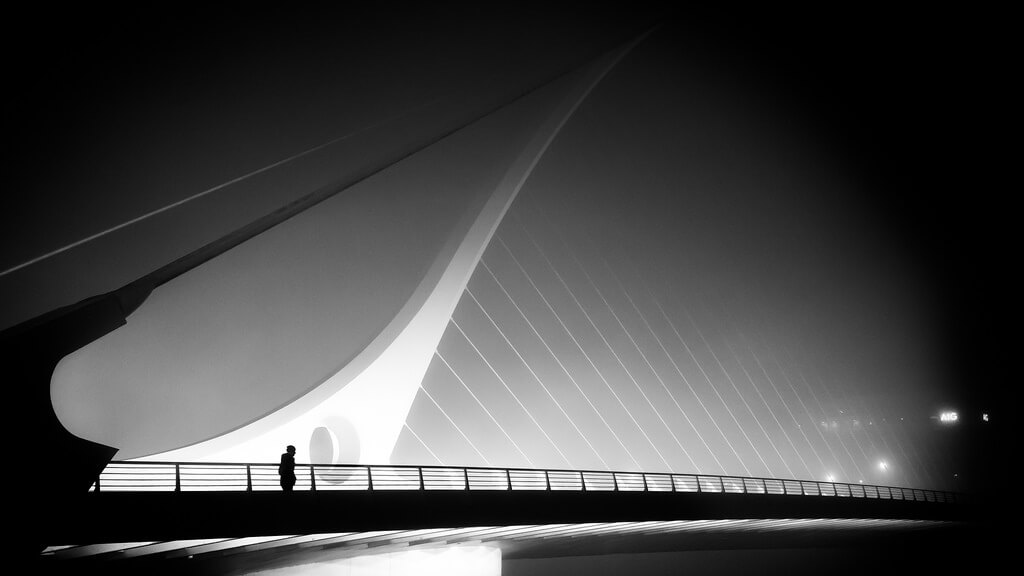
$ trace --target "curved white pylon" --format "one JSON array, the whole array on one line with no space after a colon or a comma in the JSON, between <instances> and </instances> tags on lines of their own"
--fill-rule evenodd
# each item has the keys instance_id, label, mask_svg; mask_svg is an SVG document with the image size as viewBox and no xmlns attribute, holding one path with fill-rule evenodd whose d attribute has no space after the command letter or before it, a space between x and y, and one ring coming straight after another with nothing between
<instances>
[{"instance_id":1,"label":"curved white pylon","mask_svg":"<svg viewBox=\"0 0 1024 576\"><path fill-rule=\"evenodd\" d=\"M327 434L318 433L318 442L336 443L315 456L320 460L377 463L387 462L435 349L475 267L502 218L550 144L581 102L635 43L602 58L556 86L559 96L546 118L509 167L484 204L462 229L456 231L407 303L380 335L359 355L309 393L272 414L227 434L187 447L144 457L148 460L266 461L289 443L303 447L316 429L325 427Z\"/></svg>"}]
</instances>

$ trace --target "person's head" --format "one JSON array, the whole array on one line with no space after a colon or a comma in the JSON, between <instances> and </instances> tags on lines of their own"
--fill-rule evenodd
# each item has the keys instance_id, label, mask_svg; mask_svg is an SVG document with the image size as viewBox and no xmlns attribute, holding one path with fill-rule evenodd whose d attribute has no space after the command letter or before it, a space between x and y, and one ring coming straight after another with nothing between
<instances>
[{"instance_id":1,"label":"person's head","mask_svg":"<svg viewBox=\"0 0 1024 576\"><path fill-rule=\"evenodd\" d=\"M287 453L294 455L296 451L296 448L292 445L288 445L286 449Z\"/></svg>"}]
</instances>

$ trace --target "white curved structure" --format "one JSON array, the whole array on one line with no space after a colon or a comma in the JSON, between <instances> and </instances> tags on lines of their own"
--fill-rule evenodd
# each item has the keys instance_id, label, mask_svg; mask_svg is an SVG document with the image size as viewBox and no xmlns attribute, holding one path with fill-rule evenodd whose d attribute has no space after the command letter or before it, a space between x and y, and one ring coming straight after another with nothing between
<instances>
[{"instance_id":1,"label":"white curved structure","mask_svg":"<svg viewBox=\"0 0 1024 576\"><path fill-rule=\"evenodd\" d=\"M54 374L51 390L55 410L66 427L81 437L121 448L118 457L202 461L264 461L275 458L286 443L304 447L312 437L317 460L386 463L442 333L485 247L512 201L553 139L587 94L625 53L626 48L601 59L398 164L366 182L260 236L162 288L132 318L129 325L65 358ZM304 368L283 348L314 349L310 356L319 362L348 357L311 388L302 382L272 386L278 378L306 378L325 368L312 361ZM284 292L291 307L280 313L281 291L259 292L266 284L296 288ZM327 259L303 268L298 261L320 251ZM268 257L277 260L279 269L266 271ZM311 277L294 277L293 272L312 269ZM232 405L232 417L222 417L227 403ZM203 336L211 333L219 335L208 343Z\"/></svg>"}]
</instances>

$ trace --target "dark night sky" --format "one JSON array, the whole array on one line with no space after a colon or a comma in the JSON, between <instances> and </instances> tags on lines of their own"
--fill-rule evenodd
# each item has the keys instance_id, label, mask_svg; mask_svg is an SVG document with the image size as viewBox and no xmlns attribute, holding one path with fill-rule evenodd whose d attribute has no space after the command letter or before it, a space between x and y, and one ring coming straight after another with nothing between
<instances>
[{"instance_id":1,"label":"dark night sky","mask_svg":"<svg viewBox=\"0 0 1024 576\"><path fill-rule=\"evenodd\" d=\"M1011 120L1008 18L1000 14L924 13L888 9L746 10L661 14L630 4L630 11L581 5L577 10L514 6L506 9L354 9L330 16L293 11L261 12L241 6L198 10L94 11L22 14L7 21L25 33L4 39L7 94L4 116L6 139L2 255L3 268L326 139L370 116L379 116L446 91L466 76L538 62L546 52L582 57L587 47L662 20L669 39L662 39L710 85L733 86L755 105L793 119L793 129L815 143L866 194L854 202L867 208L886 243L878 247L926 285L945 355L951 357L966 407L996 406L1007 371L1008 277L1011 265L1005 183L1009 153L1004 135Z\"/></svg>"}]
</instances>

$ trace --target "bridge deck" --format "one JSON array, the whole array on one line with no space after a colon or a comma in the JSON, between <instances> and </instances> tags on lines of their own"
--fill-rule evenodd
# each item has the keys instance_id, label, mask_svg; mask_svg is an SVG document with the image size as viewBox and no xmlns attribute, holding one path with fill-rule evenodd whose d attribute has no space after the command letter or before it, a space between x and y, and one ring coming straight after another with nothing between
<instances>
[{"instance_id":1,"label":"bridge deck","mask_svg":"<svg viewBox=\"0 0 1024 576\"><path fill-rule=\"evenodd\" d=\"M299 466L297 491L283 492L277 484L276 464L114 463L106 470L92 492L66 501L62 521L49 526L44 537L46 545L239 537L388 530L578 523L742 519L867 519L966 520L969 508L956 494L901 488L773 479L626 472L394 466Z\"/></svg>"}]
</instances>

